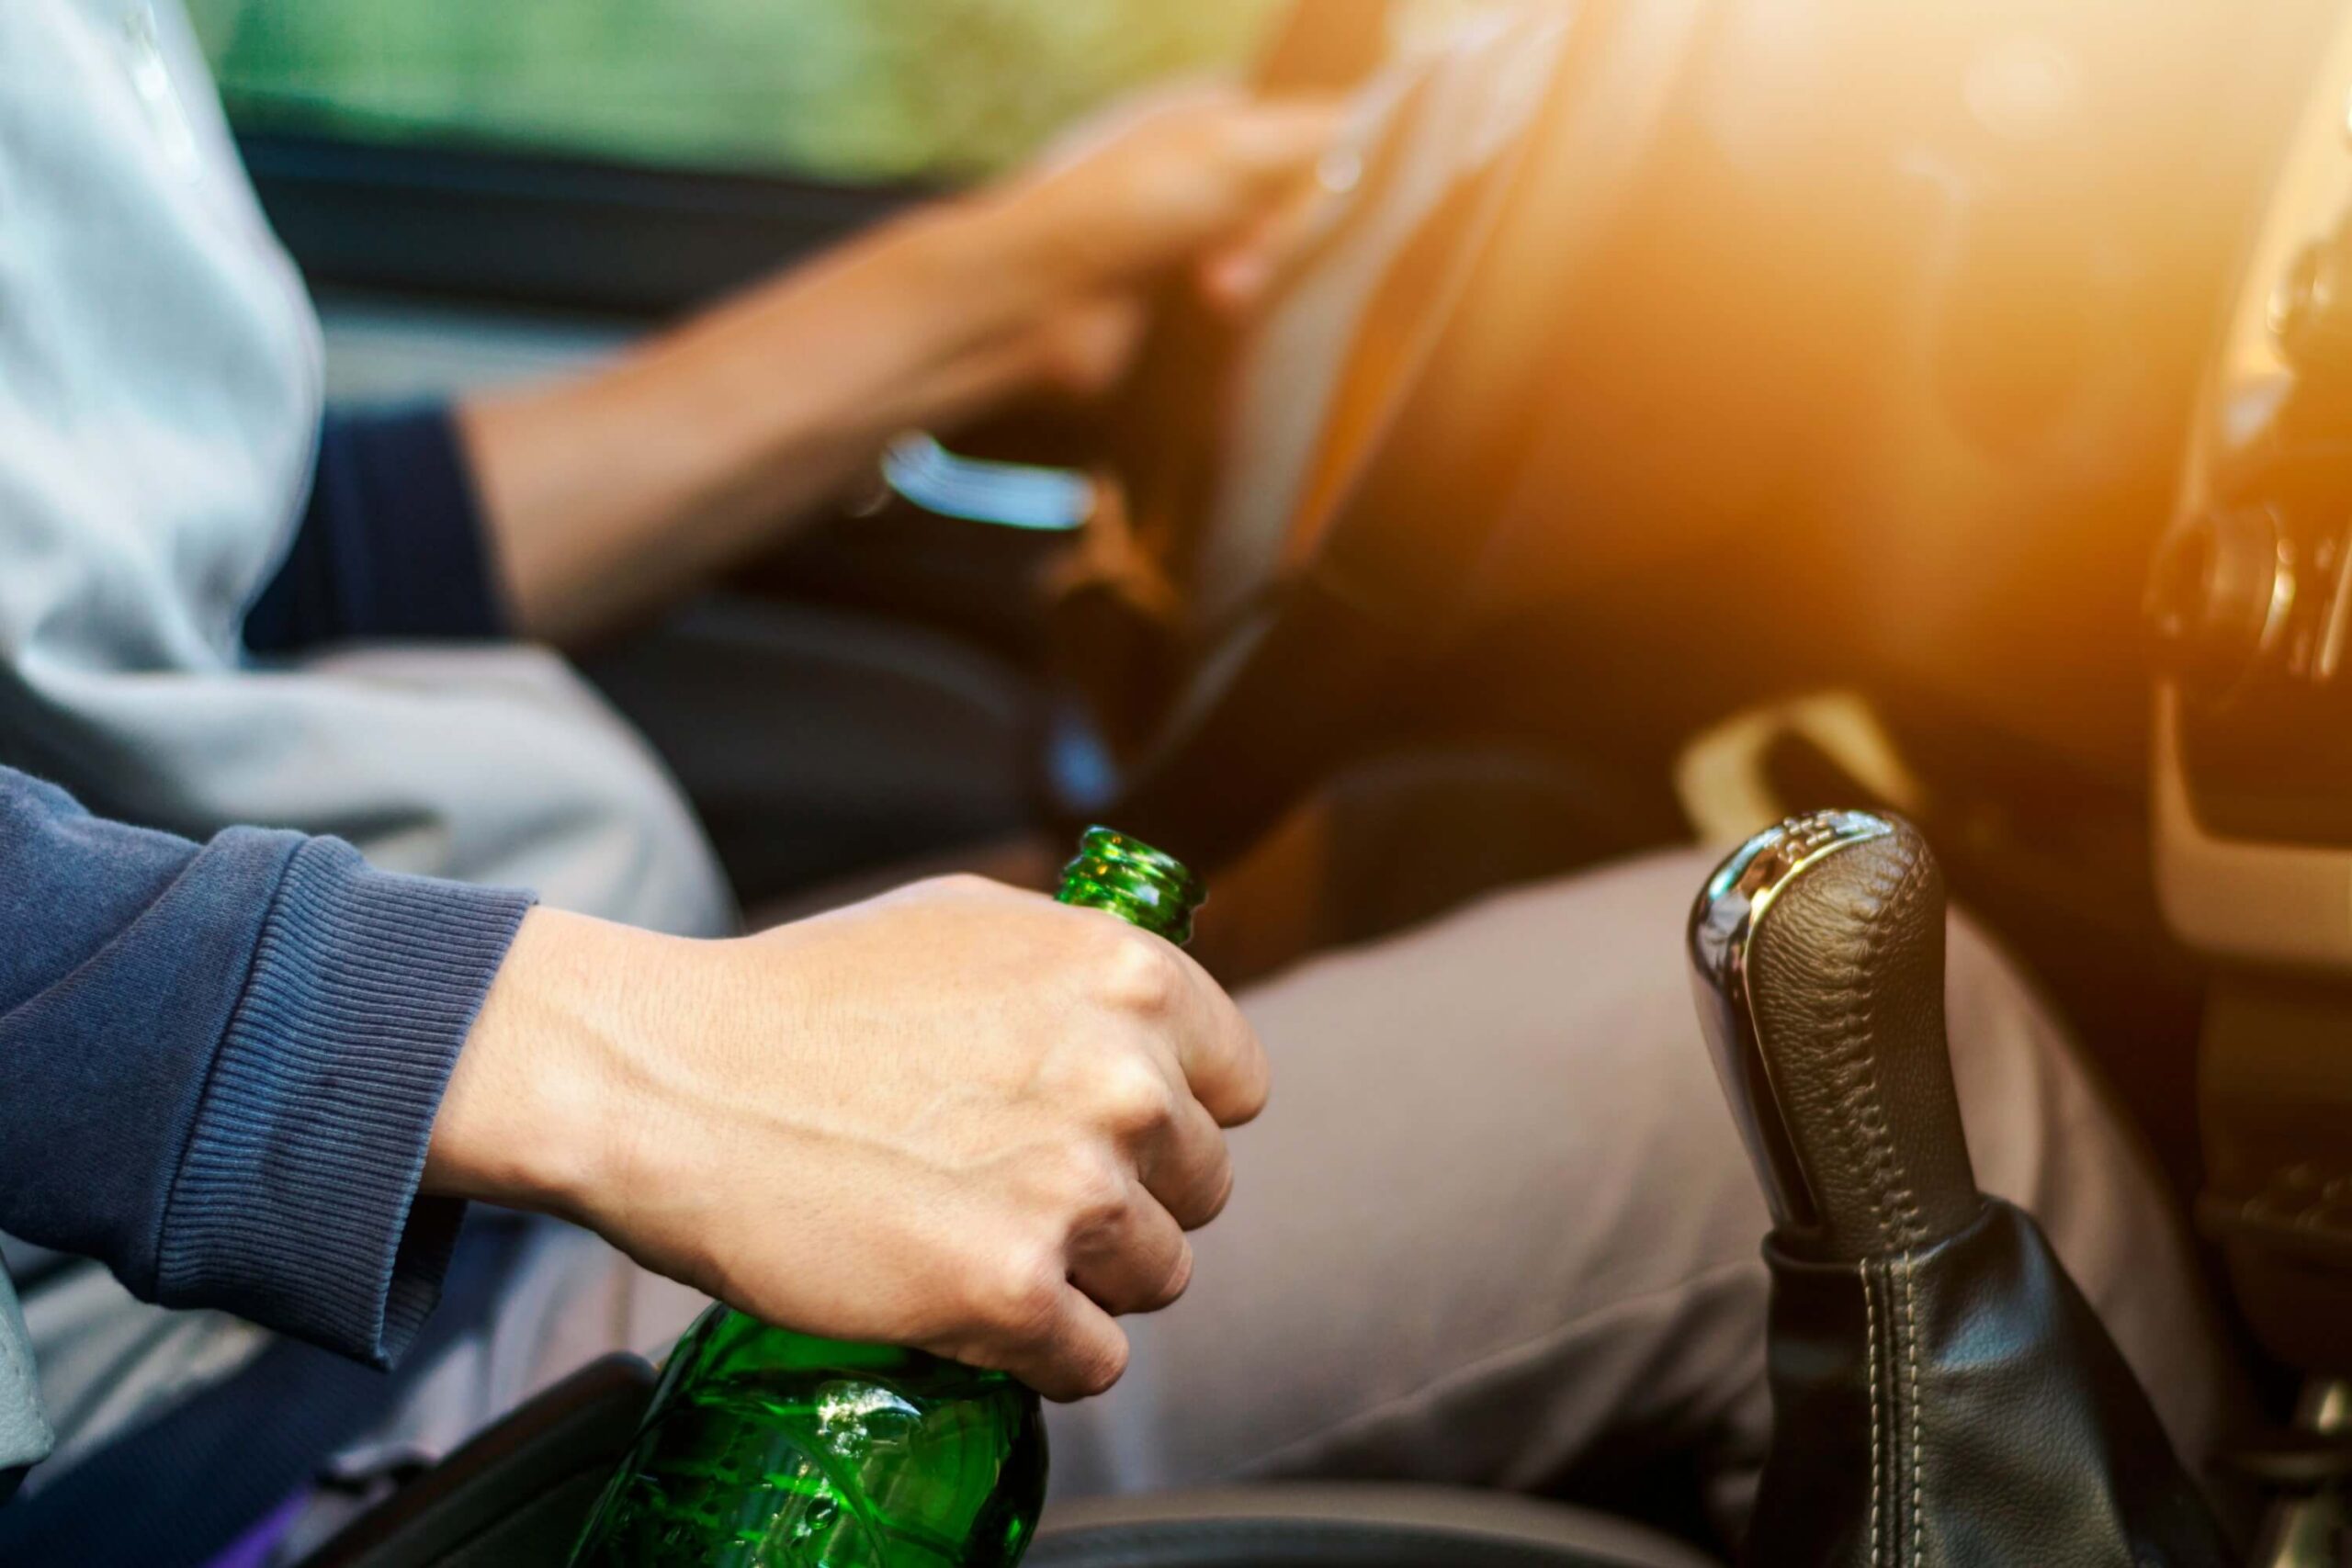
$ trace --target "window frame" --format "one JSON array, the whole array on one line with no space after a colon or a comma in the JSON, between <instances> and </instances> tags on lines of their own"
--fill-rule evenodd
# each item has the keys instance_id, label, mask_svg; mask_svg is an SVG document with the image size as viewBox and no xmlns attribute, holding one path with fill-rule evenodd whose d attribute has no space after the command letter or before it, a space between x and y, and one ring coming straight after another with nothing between
<instances>
[{"instance_id":1,"label":"window frame","mask_svg":"<svg viewBox=\"0 0 2352 1568\"><path fill-rule=\"evenodd\" d=\"M673 316L946 188L915 184L857 186L770 175L634 165L575 156L424 143L382 142L323 134L254 130L238 133L239 149L267 218L312 287L583 311L644 320Z\"/></svg>"}]
</instances>

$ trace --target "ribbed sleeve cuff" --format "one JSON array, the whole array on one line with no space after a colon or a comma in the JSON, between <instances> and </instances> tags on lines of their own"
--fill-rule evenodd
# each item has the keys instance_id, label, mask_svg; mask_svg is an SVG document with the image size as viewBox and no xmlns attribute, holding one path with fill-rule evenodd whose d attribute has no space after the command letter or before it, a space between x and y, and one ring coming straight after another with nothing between
<instances>
[{"instance_id":1,"label":"ribbed sleeve cuff","mask_svg":"<svg viewBox=\"0 0 2352 1568\"><path fill-rule=\"evenodd\" d=\"M378 1365L398 1359L435 1303L464 1205L417 1197L432 1125L455 1060L530 900L527 895L379 872L338 840L309 840L290 858L264 925L254 965L218 1051L170 1198L157 1267L156 1299L167 1304L197 1303L237 1313Z\"/></svg>"}]
</instances>

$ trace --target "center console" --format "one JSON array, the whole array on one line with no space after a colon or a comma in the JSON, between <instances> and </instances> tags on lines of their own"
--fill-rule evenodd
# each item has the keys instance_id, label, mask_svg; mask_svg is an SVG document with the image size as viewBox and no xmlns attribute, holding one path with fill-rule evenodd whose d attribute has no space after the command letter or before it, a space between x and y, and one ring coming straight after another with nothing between
<instances>
[{"instance_id":1,"label":"center console","mask_svg":"<svg viewBox=\"0 0 2352 1568\"><path fill-rule=\"evenodd\" d=\"M2314 1561L2319 1537L2343 1528L2342 1491L2352 1473L2352 22L2324 58L2247 259L2201 403L2179 508L2158 553L2146 604L2157 675L2154 722L2155 871L2165 922L2213 969L2199 1057L2205 1185L2197 1207L2200 1231L2222 1247L2237 1302L2265 1350L2309 1377L2301 1426L2256 1459L2256 1475L2304 1499L2276 1520L2265 1562Z\"/></svg>"}]
</instances>

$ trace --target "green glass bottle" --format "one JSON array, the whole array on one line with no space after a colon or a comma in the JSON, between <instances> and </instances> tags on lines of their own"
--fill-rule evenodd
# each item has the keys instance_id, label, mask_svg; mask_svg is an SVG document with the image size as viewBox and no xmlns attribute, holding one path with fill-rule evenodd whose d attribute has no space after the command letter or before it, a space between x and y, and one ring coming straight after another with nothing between
<instances>
[{"instance_id":1,"label":"green glass bottle","mask_svg":"<svg viewBox=\"0 0 2352 1568\"><path fill-rule=\"evenodd\" d=\"M574 1568L1013 1568L1028 1547L1046 1494L1046 1446L1038 1396L1007 1374L972 1369L912 1349L831 1341L767 1325L730 1308L712 1306L683 1337L667 1364L643 1426L573 1550ZM1180 863L1123 834L1093 827L1063 873L1059 900L1108 910L1181 944L1204 892Z\"/></svg>"}]
</instances>

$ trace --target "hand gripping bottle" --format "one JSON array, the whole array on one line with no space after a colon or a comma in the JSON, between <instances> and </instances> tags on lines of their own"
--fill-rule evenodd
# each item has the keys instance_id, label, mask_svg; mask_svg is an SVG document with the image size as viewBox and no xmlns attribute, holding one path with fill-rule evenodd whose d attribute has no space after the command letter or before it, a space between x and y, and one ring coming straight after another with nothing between
<instances>
[{"instance_id":1,"label":"hand gripping bottle","mask_svg":"<svg viewBox=\"0 0 2352 1568\"><path fill-rule=\"evenodd\" d=\"M1047 1456L1039 1397L1008 1374L968 1368L914 1349L828 1340L774 1326L716 1304L684 1335L668 1361L645 1422L573 1551L574 1568L1013 1568L1028 1547L1044 1499ZM1204 891L1180 863L1118 832L1091 828L1064 872L1058 899L1106 910L1181 945Z\"/></svg>"}]
</instances>

